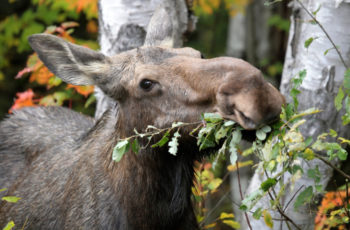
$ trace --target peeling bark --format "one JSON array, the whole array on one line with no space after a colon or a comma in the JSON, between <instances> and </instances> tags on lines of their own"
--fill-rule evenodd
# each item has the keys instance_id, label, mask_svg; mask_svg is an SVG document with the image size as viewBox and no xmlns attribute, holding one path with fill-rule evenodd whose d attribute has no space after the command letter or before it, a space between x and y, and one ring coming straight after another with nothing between
<instances>
[{"instance_id":1,"label":"peeling bark","mask_svg":"<svg viewBox=\"0 0 350 230\"><path fill-rule=\"evenodd\" d=\"M99 40L101 48L101 52L109 56L128 50L142 46L145 40L148 25L155 10L162 5L162 7L166 8L172 20L174 26L173 30L174 46L178 47L182 46L182 37L183 33L194 28L195 19L189 14L187 5L192 1L178 0L99 0L99 23L100 35ZM111 99L106 96L97 86L95 89L95 94L97 101L95 116L96 119L100 118L108 107L115 106ZM161 30L162 28L156 28Z\"/></svg>"},{"instance_id":2,"label":"peeling bark","mask_svg":"<svg viewBox=\"0 0 350 230\"><path fill-rule=\"evenodd\" d=\"M281 90L289 102L291 101L289 94L291 88L290 81L300 70L307 69L307 75L301 87L302 92L299 96L299 110L304 110L311 107L320 108L323 112L308 118L308 120L301 128L302 133L306 136L311 136L315 139L319 133L328 132L330 128L338 131L339 135L349 138L350 134L348 127L342 126L341 117L342 113L336 111L334 104L334 99L343 79L345 68L341 62L335 50L330 50L326 56L324 53L327 49L331 48L331 44L319 27L307 22L311 20L307 14L295 0L292 4L293 10L288 46L281 85ZM347 64L350 65L350 30L348 30L350 17L350 5L346 3L350 1L324 0L304 0L302 1L309 11L314 11L321 5L320 11L317 14L317 18L338 46ZM301 229L314 229L315 207L310 206L304 206L298 210L294 211L293 201L288 207L286 211L287 215L296 222ZM332 175L332 170L322 162L318 160L313 160L307 164L302 162L301 166L306 174L307 170L318 165L322 176L321 183L325 188ZM292 197L296 191L302 186L306 187L315 183L305 175L298 180L293 189L289 186L282 200L282 204L286 204ZM262 173L256 172L251 181L248 191L249 194L256 189L266 177ZM271 228L266 226L263 220L257 220L250 218L253 229L267 230ZM274 221L274 229L288 229L285 223ZM265 198L256 205L256 207L268 207L269 198ZM304 46L304 42L311 37L316 38L307 50ZM271 214L275 218L282 219L281 215L276 211ZM284 179L286 182L291 175L286 175Z\"/></svg>"}]
</instances>

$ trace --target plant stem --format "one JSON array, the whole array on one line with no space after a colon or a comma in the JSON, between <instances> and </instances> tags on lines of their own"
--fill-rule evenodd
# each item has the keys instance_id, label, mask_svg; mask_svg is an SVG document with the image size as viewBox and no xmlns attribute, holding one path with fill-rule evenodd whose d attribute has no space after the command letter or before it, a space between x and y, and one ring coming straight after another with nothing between
<instances>
[{"instance_id":1,"label":"plant stem","mask_svg":"<svg viewBox=\"0 0 350 230\"><path fill-rule=\"evenodd\" d=\"M341 61L346 69L348 69L349 68L340 52L338 48L335 44L334 42L328 33L322 25L316 18L305 6L300 0L296 0L299 4L307 13L312 19L321 29L331 43L334 48L336 51L341 60Z\"/></svg>"},{"instance_id":2,"label":"plant stem","mask_svg":"<svg viewBox=\"0 0 350 230\"><path fill-rule=\"evenodd\" d=\"M341 174L341 175L349 180L350 180L350 176L348 175L344 172L335 166L330 162L320 155L316 153L313 155L318 159L322 161L336 171Z\"/></svg>"},{"instance_id":3,"label":"plant stem","mask_svg":"<svg viewBox=\"0 0 350 230\"><path fill-rule=\"evenodd\" d=\"M236 161L237 172L238 182L240 195L242 200L243 200L243 195L241 185L240 179L239 168L238 161ZM252 230L252 229L249 219L248 214L245 212L244 212L247 223L250 230Z\"/></svg>"}]
</instances>

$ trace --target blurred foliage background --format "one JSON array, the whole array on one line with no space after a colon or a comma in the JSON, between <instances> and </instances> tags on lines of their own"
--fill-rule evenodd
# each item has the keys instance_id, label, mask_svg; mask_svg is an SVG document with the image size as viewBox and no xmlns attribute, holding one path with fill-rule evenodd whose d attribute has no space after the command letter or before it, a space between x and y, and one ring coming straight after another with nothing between
<instances>
[{"instance_id":1,"label":"blurred foliage background","mask_svg":"<svg viewBox=\"0 0 350 230\"><path fill-rule=\"evenodd\" d=\"M92 115L94 111L94 98L92 94L93 87L77 87L66 85L48 71L33 53L28 44L27 38L30 34L46 32L60 36L81 45L87 46L94 49L98 49L98 18L97 0L0 0L0 119L13 109L19 108L26 105L65 105L88 114ZM271 81L278 85L281 76L289 26L289 11L285 3L273 4L268 4L264 1L258 0L195 0L192 9L198 20L196 31L185 38L185 46L190 46L199 50L208 58L225 55L234 56L245 59L261 69ZM230 44L235 44L236 35L243 37L244 45L232 52L229 48ZM237 44L243 42L238 40Z\"/></svg>"}]
</instances>

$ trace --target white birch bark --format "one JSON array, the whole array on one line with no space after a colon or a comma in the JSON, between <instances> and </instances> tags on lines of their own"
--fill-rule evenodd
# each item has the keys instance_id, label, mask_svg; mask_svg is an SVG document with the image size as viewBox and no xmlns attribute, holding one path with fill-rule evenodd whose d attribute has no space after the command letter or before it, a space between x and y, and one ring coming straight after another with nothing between
<instances>
[{"instance_id":1,"label":"white birch bark","mask_svg":"<svg viewBox=\"0 0 350 230\"><path fill-rule=\"evenodd\" d=\"M299 96L299 109L302 110L312 107L320 108L323 112L310 118L301 130L305 136L310 136L314 137L323 132L328 132L330 128L335 129L341 135L349 138L349 131L348 127L343 127L341 123L341 113L337 112L334 106L334 98L343 79L345 68L341 62L335 50L331 50L326 56L324 53L327 49L333 47L319 27L307 22L311 19L295 0L292 4L293 10L288 46L281 85L281 90L289 102L291 101L288 96L291 88L290 81L300 70L307 69L307 75L301 87L302 92ZM302 0L303 4L312 12L321 6L320 10L317 14L317 19L324 27L339 48L347 64L350 65L350 32L349 28L350 16L350 7L349 0L342 1L338 0ZM314 223L315 211L311 211L309 206L304 206L295 212L293 202L287 207L286 214L302 229L314 229ZM314 168L317 164L322 176L321 183L325 188L332 175L332 170L322 162L315 160L307 164L302 163L302 167L305 173L310 168ZM297 189L302 186L306 187L315 183L305 175L295 183L294 190L289 187L282 201L284 205L291 199ZM247 193L255 191L265 179L262 173L256 172L252 179L249 187ZM266 226L263 220L254 220L250 213L250 219L253 229L266 230L271 228ZM274 229L288 229L285 223L274 221ZM256 205L256 207L268 207L269 200L267 197ZM311 37L316 38L307 50L304 46L304 42ZM273 218L283 218L276 212L272 212ZM286 175L285 180L286 181L290 175Z\"/></svg>"},{"instance_id":2,"label":"white birch bark","mask_svg":"<svg viewBox=\"0 0 350 230\"><path fill-rule=\"evenodd\" d=\"M100 39L101 52L109 56L131 49L142 46L144 42L148 25L155 10L161 5L167 9L166 11L172 19L173 29L174 46L179 48L182 44L182 35L189 27L193 28L194 19L191 17L189 21L186 0L99 0L99 19ZM107 96L97 87L95 89L95 94L97 101L95 116L96 119L100 118L106 109L112 106L115 106L113 101ZM165 28L159 28L160 30Z\"/></svg>"}]
</instances>

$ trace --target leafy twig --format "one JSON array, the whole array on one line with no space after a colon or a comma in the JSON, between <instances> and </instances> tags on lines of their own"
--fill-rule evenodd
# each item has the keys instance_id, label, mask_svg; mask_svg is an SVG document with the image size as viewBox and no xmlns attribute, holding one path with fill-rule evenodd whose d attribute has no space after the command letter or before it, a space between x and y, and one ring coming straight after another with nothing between
<instances>
[{"instance_id":1,"label":"leafy twig","mask_svg":"<svg viewBox=\"0 0 350 230\"><path fill-rule=\"evenodd\" d=\"M305 6L300 0L296 0L299 4L307 13L312 19L321 29L331 43L334 48L335 49L345 68L347 69L349 68L344 60L344 59L338 48L335 44L334 42L328 33L322 25L316 18Z\"/></svg>"},{"instance_id":2,"label":"leafy twig","mask_svg":"<svg viewBox=\"0 0 350 230\"><path fill-rule=\"evenodd\" d=\"M237 173L238 182L240 195L242 200L244 199L242 191L240 179L239 168L238 161L236 161ZM247 223L250 230L252 230L252 227L250 223L249 218L246 212L244 212Z\"/></svg>"}]
</instances>

